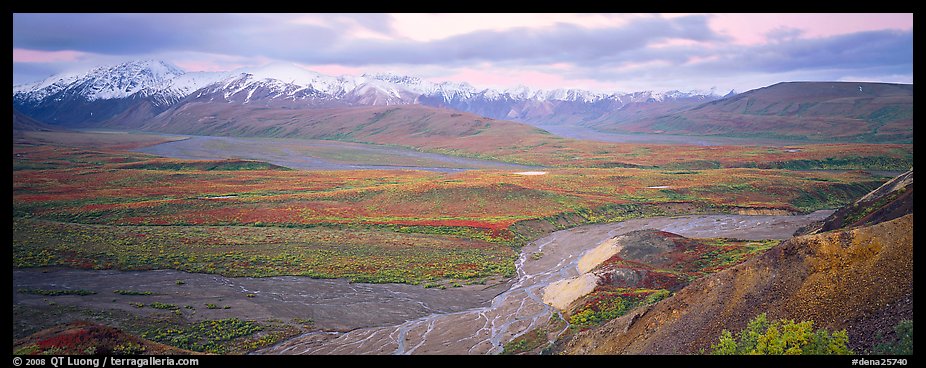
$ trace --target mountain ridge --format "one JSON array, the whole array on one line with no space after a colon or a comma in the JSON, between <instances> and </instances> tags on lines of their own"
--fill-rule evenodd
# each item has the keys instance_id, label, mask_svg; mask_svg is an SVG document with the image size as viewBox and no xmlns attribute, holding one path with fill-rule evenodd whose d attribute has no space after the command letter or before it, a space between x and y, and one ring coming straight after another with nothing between
<instances>
[{"instance_id":1,"label":"mountain ridge","mask_svg":"<svg viewBox=\"0 0 926 368\"><path fill-rule=\"evenodd\" d=\"M52 124L69 125L92 125L113 117L130 108L128 101L148 101L155 114L190 96L202 97L205 93L220 93L225 102L260 104L277 107L340 107L420 104L435 107L444 107L478 114L495 119L522 119L529 123L535 123L552 114L561 106L596 111L591 105L613 108L632 102L663 102L698 96L702 99L720 98L713 91L604 93L573 89L541 90L521 86L505 89L478 89L465 82L430 82L417 77L385 73L364 74L360 76L329 76L286 63L276 63L254 68L245 68L227 72L185 72L167 61L143 60L111 66L101 66L82 73L59 74L38 82L13 86L14 105L25 113ZM71 102L64 108L57 106L61 101Z\"/></svg>"},{"instance_id":2,"label":"mountain ridge","mask_svg":"<svg viewBox=\"0 0 926 368\"><path fill-rule=\"evenodd\" d=\"M776 131L779 136L817 140L839 139L847 141L912 141L913 119L913 85L866 82L781 82L728 97L706 102L692 108L660 114L652 114L635 119L604 118L589 125L603 131L626 133L649 133L695 135L716 135L737 136L765 134Z\"/></svg>"},{"instance_id":3,"label":"mountain ridge","mask_svg":"<svg viewBox=\"0 0 926 368\"><path fill-rule=\"evenodd\" d=\"M32 84L14 86L13 106L23 114L53 126L68 128L116 126L132 129L177 106L188 103L209 103L289 109L307 109L352 108L374 106L425 106L455 110L498 120L511 120L542 128L556 126L566 129L573 127L602 133L742 137L753 137L808 142L912 143L912 85L863 82L783 82L737 94L732 91L722 96L716 90L618 93L594 92L576 89L532 89L523 85L505 89L478 89L465 82L430 82L418 77L386 73L363 74L359 76L331 76L311 71L294 64L278 63L226 72L186 72L164 61L144 60L107 67L97 67L85 73L60 74Z\"/></svg>"}]
</instances>

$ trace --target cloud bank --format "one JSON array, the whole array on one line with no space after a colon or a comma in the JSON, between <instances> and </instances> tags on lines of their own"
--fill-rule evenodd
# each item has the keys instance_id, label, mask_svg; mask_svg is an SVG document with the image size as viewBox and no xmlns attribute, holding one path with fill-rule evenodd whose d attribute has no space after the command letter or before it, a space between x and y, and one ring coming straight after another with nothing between
<instances>
[{"instance_id":1,"label":"cloud bank","mask_svg":"<svg viewBox=\"0 0 926 368\"><path fill-rule=\"evenodd\" d=\"M853 29L837 15L822 14L788 18L768 15L597 15L538 15L534 25L528 15L519 15L515 26L505 24L501 15L440 15L448 27L415 27L406 15L378 14L13 14L14 84L36 81L56 72L139 58L162 58L187 68L216 70L281 61L345 70L394 71L437 80L465 76L476 86L498 87L500 76L523 76L522 84L539 88L581 88L599 90L737 89L741 91L785 80L844 80L849 77L912 83L913 63L912 14L871 15L872 21ZM754 29L737 29L750 22L742 17L752 17L767 30L757 36ZM826 24L839 25L828 32ZM415 14L419 20L427 14Z\"/></svg>"}]
</instances>

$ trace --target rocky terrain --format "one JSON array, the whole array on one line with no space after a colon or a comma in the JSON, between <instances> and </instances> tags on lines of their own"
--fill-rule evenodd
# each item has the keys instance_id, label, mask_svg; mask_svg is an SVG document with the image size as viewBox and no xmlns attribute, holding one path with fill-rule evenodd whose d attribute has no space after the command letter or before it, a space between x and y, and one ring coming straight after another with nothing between
<instances>
[{"instance_id":1,"label":"rocky terrain","mask_svg":"<svg viewBox=\"0 0 926 368\"><path fill-rule=\"evenodd\" d=\"M812 320L816 328L848 331L851 348L859 352L868 351L880 341L879 335L889 339L893 334L892 328L901 320L913 318L913 243L912 170L890 181L852 206L867 208L866 220L845 221L847 209L838 211L822 222L831 226L841 223L844 227L794 237L739 265L695 281L669 298L559 341L553 351L568 354L695 354L708 350L724 329L738 332L753 317L764 312L772 319Z\"/></svg>"}]
</instances>

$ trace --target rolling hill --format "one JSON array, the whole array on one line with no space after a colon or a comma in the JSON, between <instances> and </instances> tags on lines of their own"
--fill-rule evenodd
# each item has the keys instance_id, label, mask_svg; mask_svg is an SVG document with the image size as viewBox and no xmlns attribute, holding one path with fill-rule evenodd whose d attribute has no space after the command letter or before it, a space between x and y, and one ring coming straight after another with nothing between
<instances>
[{"instance_id":1,"label":"rolling hill","mask_svg":"<svg viewBox=\"0 0 926 368\"><path fill-rule=\"evenodd\" d=\"M867 351L880 342L878 336L892 337L892 327L902 320L913 318L913 257L912 170L877 189L848 208L866 208L862 226L839 228L824 232L813 231L783 242L763 254L731 268L697 280L666 299L590 329L581 331L557 344L553 350L568 354L696 354L710 349L710 345L716 342L722 330L740 331L756 314L767 313L770 319L813 320L815 328L833 330L847 329L851 348L860 352ZM843 215L838 211L824 223L832 223Z\"/></svg>"},{"instance_id":2,"label":"rolling hill","mask_svg":"<svg viewBox=\"0 0 926 368\"><path fill-rule=\"evenodd\" d=\"M913 86L900 84L836 82L788 82L757 89L668 114L640 114L634 117L623 114L618 110L605 117L586 123L591 127L605 131L629 133L661 133L668 134L769 137L830 141L895 142L912 143L913 117Z\"/></svg>"},{"instance_id":3,"label":"rolling hill","mask_svg":"<svg viewBox=\"0 0 926 368\"><path fill-rule=\"evenodd\" d=\"M351 108L304 109L273 108L203 101L183 103L134 128L159 132L204 135L320 139L325 139L408 146L431 150L464 150L468 152L490 151L500 147L517 146L527 147L555 139L549 133L525 124L488 118L468 113L417 105L355 107Z\"/></svg>"}]
</instances>

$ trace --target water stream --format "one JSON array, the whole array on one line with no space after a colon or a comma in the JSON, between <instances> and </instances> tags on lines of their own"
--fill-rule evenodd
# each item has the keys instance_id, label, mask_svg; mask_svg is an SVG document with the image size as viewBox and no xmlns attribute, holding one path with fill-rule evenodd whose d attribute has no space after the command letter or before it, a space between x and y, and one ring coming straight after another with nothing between
<instances>
[{"instance_id":1,"label":"water stream","mask_svg":"<svg viewBox=\"0 0 926 368\"><path fill-rule=\"evenodd\" d=\"M510 289L496 296L489 305L451 313L435 313L392 326L362 328L343 333L315 332L303 335L258 352L264 354L496 354L501 352L505 343L547 322L556 310L541 301L543 288L553 282L579 275L576 265L583 252L614 236L640 229L659 229L690 237L725 237L756 240L767 239L788 239L799 226L827 217L833 211L818 211L811 214L799 216L702 215L667 218L636 219L617 223L584 226L555 232L524 247L516 264L517 276Z\"/></svg>"}]
</instances>

